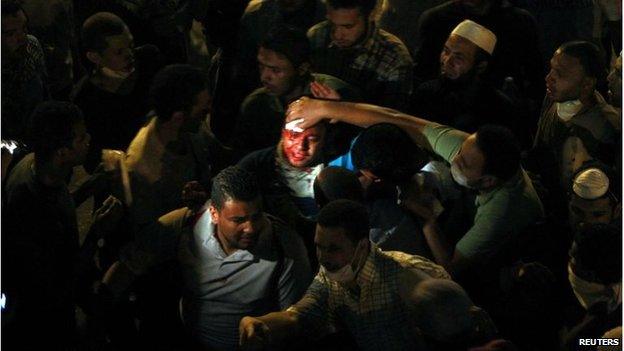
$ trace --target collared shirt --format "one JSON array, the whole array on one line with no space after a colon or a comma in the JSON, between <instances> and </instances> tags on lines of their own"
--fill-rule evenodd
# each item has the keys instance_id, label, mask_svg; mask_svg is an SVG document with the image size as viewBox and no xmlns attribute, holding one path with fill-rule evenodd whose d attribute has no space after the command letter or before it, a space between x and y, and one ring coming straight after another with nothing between
<instances>
[{"instance_id":1,"label":"collared shirt","mask_svg":"<svg viewBox=\"0 0 624 351\"><path fill-rule=\"evenodd\" d=\"M540 200L525 170L521 169L518 173L509 180L496 188L484 194L479 194L475 201L477 209L472 226L456 245L456 249L465 257L471 259L478 259L483 262L496 253L524 230L539 220L543 215L543 208ZM459 151L468 134L449 127L436 124L425 126L423 133L435 152L449 162Z\"/></svg>"},{"instance_id":2,"label":"collared shirt","mask_svg":"<svg viewBox=\"0 0 624 351\"><path fill-rule=\"evenodd\" d=\"M414 350L419 343L411 329L405 304L400 297L399 291L407 281L404 274L413 274L417 281L430 278L450 279L448 273L441 267L422 257L393 251L384 252L373 246L366 261L357 276L356 281L360 292L355 292L328 278L323 272L319 272L303 298L287 310L296 314L304 331L312 336L319 336L333 327L343 326L354 336L360 349L365 350Z\"/></svg>"},{"instance_id":3,"label":"collared shirt","mask_svg":"<svg viewBox=\"0 0 624 351\"><path fill-rule=\"evenodd\" d=\"M351 48L339 48L333 45L331 37L331 25L330 21L324 21L311 28L308 32L308 37L311 45L312 53L311 59L313 71L333 75L361 89L365 100L379 105L401 109L407 106L407 102L412 90L412 74L413 64L412 59L405 45L395 36L376 27L374 23L369 24L369 28L366 38L360 43Z\"/></svg>"},{"instance_id":4,"label":"collared shirt","mask_svg":"<svg viewBox=\"0 0 624 351\"><path fill-rule=\"evenodd\" d=\"M217 236L216 228L208 211L204 212L194 224L190 220L192 212L184 208L172 212L160 218L157 226L152 227L150 239L135 243L122 257L122 262L136 274L140 274L158 263L177 258L180 264L186 288L182 305L184 322L201 343L212 349L223 350L235 350L238 345L238 324L244 315L259 315L285 308L301 297L310 280L310 268L305 248L299 236L274 217L265 217L259 233L258 244L251 250L238 250L229 255L224 252Z\"/></svg>"},{"instance_id":5,"label":"collared shirt","mask_svg":"<svg viewBox=\"0 0 624 351\"><path fill-rule=\"evenodd\" d=\"M557 114L557 105L554 101L546 100L544 104L543 112L538 123L538 128L534 143L534 149L545 149L555 158L546 162L553 162L554 170L559 178L559 185L566 190L573 174L583 162L595 158L612 166L619 158L614 150L619 150L617 143L621 122L617 111L605 102L604 98L597 91L593 94L597 104L589 108L585 108L566 122L562 121Z\"/></svg>"}]
</instances>

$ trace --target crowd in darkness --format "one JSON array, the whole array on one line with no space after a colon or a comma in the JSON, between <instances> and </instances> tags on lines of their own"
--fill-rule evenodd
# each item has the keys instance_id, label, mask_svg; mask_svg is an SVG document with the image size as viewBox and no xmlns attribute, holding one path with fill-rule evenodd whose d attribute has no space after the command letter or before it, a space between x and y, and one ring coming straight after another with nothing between
<instances>
[{"instance_id":1,"label":"crowd in darkness","mask_svg":"<svg viewBox=\"0 0 624 351\"><path fill-rule=\"evenodd\" d=\"M614 0L1 0L1 115L2 161L1 244L2 346L8 350L342 350L483 351L622 350L622 135L622 4ZM94 203L87 231L78 230L77 207ZM70 190L70 182L86 172L85 180Z\"/></svg>"}]
</instances>

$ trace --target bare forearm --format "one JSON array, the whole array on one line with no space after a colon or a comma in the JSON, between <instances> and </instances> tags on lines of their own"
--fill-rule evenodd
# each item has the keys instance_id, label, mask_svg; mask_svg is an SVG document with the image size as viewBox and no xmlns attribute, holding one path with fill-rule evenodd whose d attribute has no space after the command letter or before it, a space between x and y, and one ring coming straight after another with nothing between
<instances>
[{"instance_id":1,"label":"bare forearm","mask_svg":"<svg viewBox=\"0 0 624 351\"><path fill-rule=\"evenodd\" d=\"M425 225L423 228L423 233L436 262L442 266L449 271L450 266L452 259L452 248L448 247L448 246L441 233L437 225Z\"/></svg>"},{"instance_id":2,"label":"bare forearm","mask_svg":"<svg viewBox=\"0 0 624 351\"><path fill-rule=\"evenodd\" d=\"M263 316L256 318L264 322L269 327L272 342L278 342L286 338L286 337L298 334L300 331L298 320L296 314L288 311L283 311L279 312L273 312Z\"/></svg>"}]
</instances>

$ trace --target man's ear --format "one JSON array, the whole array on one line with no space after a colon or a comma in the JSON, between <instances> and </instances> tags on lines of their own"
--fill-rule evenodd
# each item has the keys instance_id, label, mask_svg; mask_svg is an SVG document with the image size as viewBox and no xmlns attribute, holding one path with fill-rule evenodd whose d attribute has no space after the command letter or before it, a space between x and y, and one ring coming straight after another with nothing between
<instances>
[{"instance_id":1,"label":"man's ear","mask_svg":"<svg viewBox=\"0 0 624 351\"><path fill-rule=\"evenodd\" d=\"M99 53L98 53L94 51L88 51L86 54L87 59L91 62L97 66L100 66L102 61L102 58Z\"/></svg>"},{"instance_id":2,"label":"man's ear","mask_svg":"<svg viewBox=\"0 0 624 351\"><path fill-rule=\"evenodd\" d=\"M488 62L486 61L482 61L478 63L476 67L476 70L478 74L483 74L486 70L488 66Z\"/></svg>"},{"instance_id":3,"label":"man's ear","mask_svg":"<svg viewBox=\"0 0 624 351\"><path fill-rule=\"evenodd\" d=\"M208 208L209 214L210 212L211 219L214 224L218 224L219 218L219 214L217 208L212 204L210 204Z\"/></svg>"}]
</instances>

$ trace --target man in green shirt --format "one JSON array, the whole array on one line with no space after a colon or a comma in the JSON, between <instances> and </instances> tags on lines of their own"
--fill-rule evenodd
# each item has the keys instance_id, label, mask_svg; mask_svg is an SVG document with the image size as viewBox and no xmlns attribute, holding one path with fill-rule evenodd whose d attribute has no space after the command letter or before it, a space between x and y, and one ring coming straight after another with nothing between
<instances>
[{"instance_id":1,"label":"man in green shirt","mask_svg":"<svg viewBox=\"0 0 624 351\"><path fill-rule=\"evenodd\" d=\"M284 120L285 107L293 100L303 95L311 95L324 98L354 100L357 96L356 90L341 80L329 75L311 73L309 60L310 50L309 44L304 32L291 26L281 25L273 28L260 45L257 57L261 79L263 87L259 88L246 97L242 105L236 127L232 136L231 144L240 158L253 151L275 145L279 141ZM324 87L333 88L332 95L327 95L328 90Z\"/></svg>"},{"instance_id":2,"label":"man in green shirt","mask_svg":"<svg viewBox=\"0 0 624 351\"><path fill-rule=\"evenodd\" d=\"M297 127L304 129L313 125L325 118L366 127L379 123L392 123L402 128L419 144L430 149L450 163L453 178L458 184L477 191L476 212L472 226L453 247L447 244L444 233L440 233L433 210L411 201L406 202L407 208L423 219L423 232L437 263L445 267L453 277L469 269L473 271L488 264L511 244L515 238L543 216L543 207L527 175L520 165L520 151L511 132L503 127L485 126L472 135L425 120L404 114L394 110L371 105L329 101L302 98L290 105L286 119L299 122Z\"/></svg>"}]
</instances>

